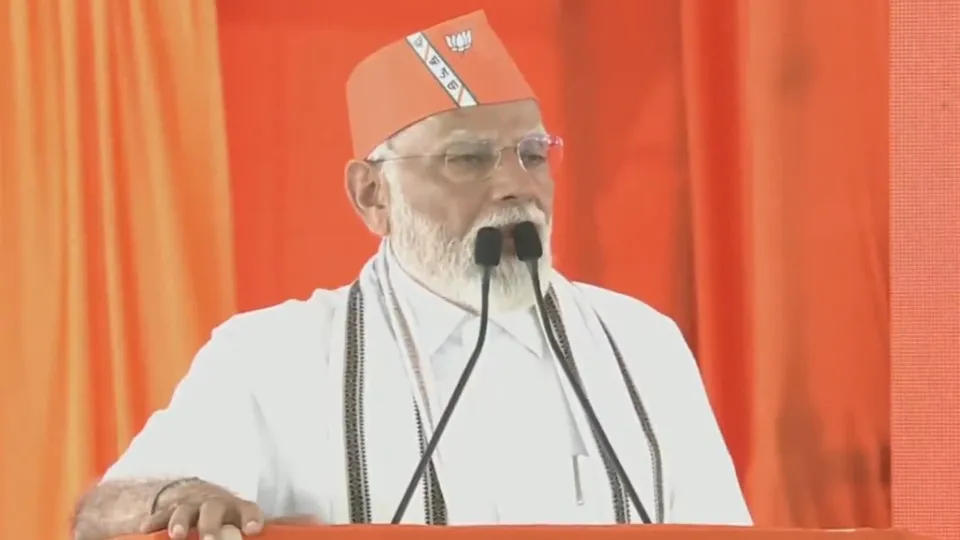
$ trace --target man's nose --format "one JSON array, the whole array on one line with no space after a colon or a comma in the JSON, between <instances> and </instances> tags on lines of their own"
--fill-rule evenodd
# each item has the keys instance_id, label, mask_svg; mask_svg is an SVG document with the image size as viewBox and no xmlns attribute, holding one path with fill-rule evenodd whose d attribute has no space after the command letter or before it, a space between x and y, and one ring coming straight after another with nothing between
<instances>
[{"instance_id":1,"label":"man's nose","mask_svg":"<svg viewBox=\"0 0 960 540\"><path fill-rule=\"evenodd\" d=\"M540 194L540 187L536 178L522 167L515 153L507 151L502 155L500 164L492 179L493 199L497 201L513 201L524 202L538 199Z\"/></svg>"}]
</instances>

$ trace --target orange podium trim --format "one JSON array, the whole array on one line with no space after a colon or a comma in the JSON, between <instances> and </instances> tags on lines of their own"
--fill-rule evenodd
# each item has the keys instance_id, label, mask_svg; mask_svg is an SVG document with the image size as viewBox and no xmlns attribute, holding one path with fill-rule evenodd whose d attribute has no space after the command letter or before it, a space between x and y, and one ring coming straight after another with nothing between
<instances>
[{"instance_id":1,"label":"orange podium trim","mask_svg":"<svg viewBox=\"0 0 960 540\"><path fill-rule=\"evenodd\" d=\"M747 527L671 526L486 526L347 525L316 526L268 525L262 533L248 538L259 540L486 540L492 538L501 540L757 540L923 540L921 536L898 530L875 530L871 529L831 530L770 529ZM166 531L150 535L128 536L124 540L169 540ZM199 540L194 530L187 540Z\"/></svg>"}]
</instances>

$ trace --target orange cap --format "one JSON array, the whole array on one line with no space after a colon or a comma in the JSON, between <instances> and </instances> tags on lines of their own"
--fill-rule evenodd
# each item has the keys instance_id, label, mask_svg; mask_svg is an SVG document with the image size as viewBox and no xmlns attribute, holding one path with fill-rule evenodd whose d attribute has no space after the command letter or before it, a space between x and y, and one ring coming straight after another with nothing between
<instances>
[{"instance_id":1,"label":"orange cap","mask_svg":"<svg viewBox=\"0 0 960 540\"><path fill-rule=\"evenodd\" d=\"M408 126L435 114L459 108L529 99L535 96L501 41L490 26L483 11L477 11L413 34L386 46L361 61L351 74L347 83L347 103L355 156L362 159L381 143Z\"/></svg>"}]
</instances>

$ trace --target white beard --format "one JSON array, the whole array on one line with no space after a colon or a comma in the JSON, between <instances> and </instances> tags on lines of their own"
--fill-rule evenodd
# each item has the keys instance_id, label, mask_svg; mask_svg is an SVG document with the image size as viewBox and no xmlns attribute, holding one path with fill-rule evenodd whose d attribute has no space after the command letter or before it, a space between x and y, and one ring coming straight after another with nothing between
<instances>
[{"instance_id":1,"label":"white beard","mask_svg":"<svg viewBox=\"0 0 960 540\"><path fill-rule=\"evenodd\" d=\"M389 243L394 253L405 271L428 289L454 303L479 311L481 300L481 285L483 270L474 261L474 245L478 230L486 226L499 227L523 221L531 221L537 226L543 245L543 254L538 263L541 287L544 291L549 284L552 271L550 244L551 227L544 214L532 203L521 206L510 207L478 220L463 237L458 237L443 224L436 222L412 209L399 188L399 182L390 181L391 199ZM532 281L526 264L513 255L503 257L499 265L491 273L489 304L491 313L513 312L529 308L536 302Z\"/></svg>"}]
</instances>

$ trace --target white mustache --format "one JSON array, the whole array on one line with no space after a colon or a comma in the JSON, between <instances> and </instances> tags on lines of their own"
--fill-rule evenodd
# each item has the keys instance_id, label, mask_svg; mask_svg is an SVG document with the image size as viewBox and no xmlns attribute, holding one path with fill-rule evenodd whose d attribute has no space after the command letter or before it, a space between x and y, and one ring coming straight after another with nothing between
<instances>
[{"instance_id":1,"label":"white mustache","mask_svg":"<svg viewBox=\"0 0 960 540\"><path fill-rule=\"evenodd\" d=\"M529 221L535 224L539 228L543 228L546 224L546 215L538 208L533 203L522 206L513 206L496 212L478 221L474 228L474 232L483 227L500 227L524 221Z\"/></svg>"}]
</instances>

